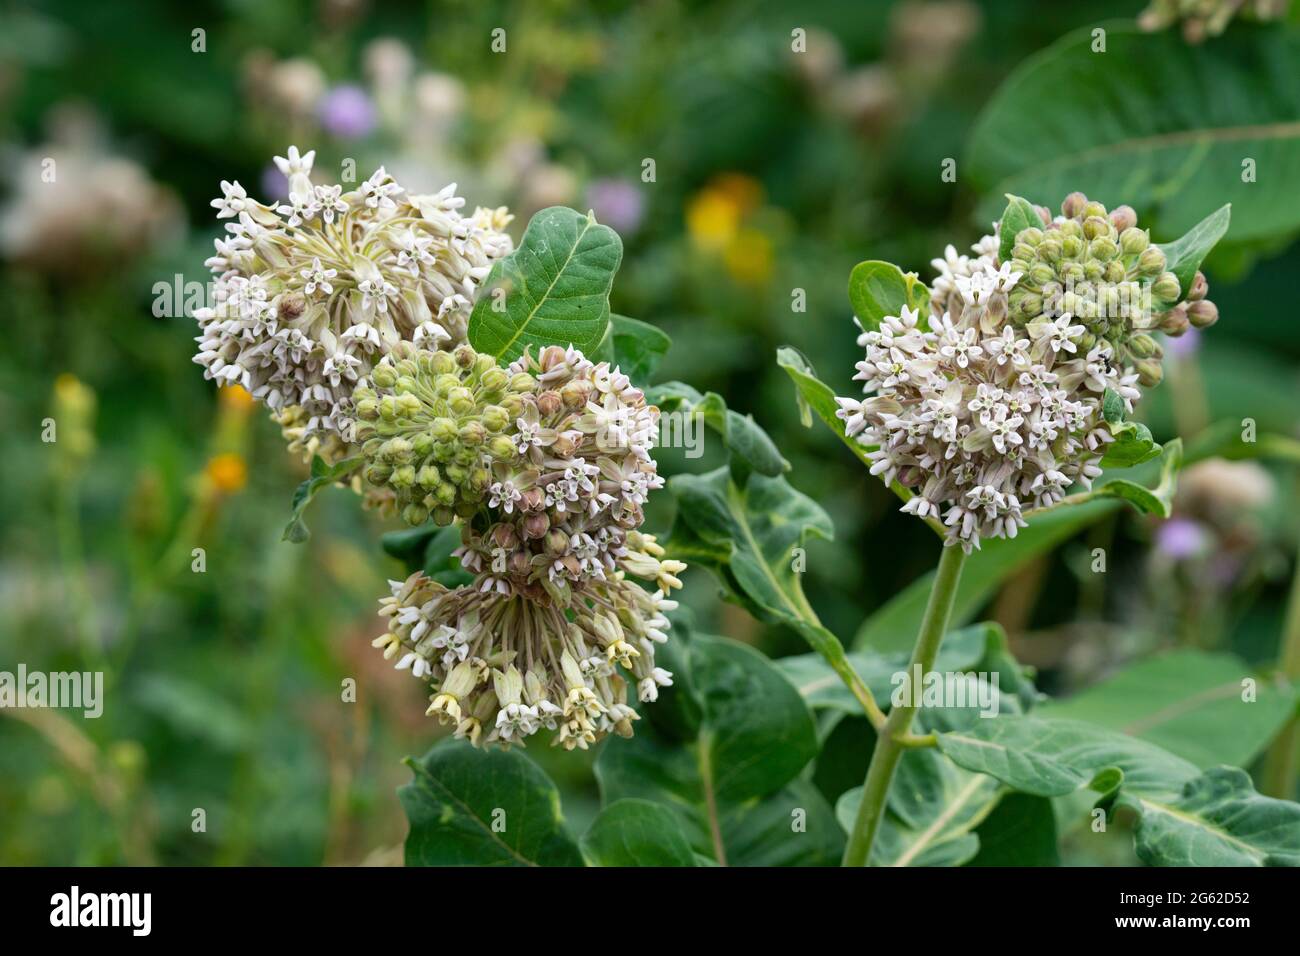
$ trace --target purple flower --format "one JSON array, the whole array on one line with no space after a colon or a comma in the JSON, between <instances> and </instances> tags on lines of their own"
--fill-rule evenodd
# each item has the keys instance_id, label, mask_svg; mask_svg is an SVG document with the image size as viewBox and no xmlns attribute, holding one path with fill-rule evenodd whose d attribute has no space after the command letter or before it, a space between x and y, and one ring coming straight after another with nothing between
<instances>
[{"instance_id":1,"label":"purple flower","mask_svg":"<svg viewBox=\"0 0 1300 956\"><path fill-rule=\"evenodd\" d=\"M356 139L366 136L375 126L375 109L364 89L354 85L342 85L330 90L321 101L319 112L321 124L329 134L342 139Z\"/></svg>"},{"instance_id":2,"label":"purple flower","mask_svg":"<svg viewBox=\"0 0 1300 956\"><path fill-rule=\"evenodd\" d=\"M1167 338L1165 348L1170 355L1178 359L1185 359L1195 354L1200 347L1201 331L1195 328L1190 328L1181 336Z\"/></svg>"},{"instance_id":3,"label":"purple flower","mask_svg":"<svg viewBox=\"0 0 1300 956\"><path fill-rule=\"evenodd\" d=\"M269 200L287 200L289 190L287 177L274 165L267 165L263 170L260 180L262 194Z\"/></svg>"},{"instance_id":4,"label":"purple flower","mask_svg":"<svg viewBox=\"0 0 1300 956\"><path fill-rule=\"evenodd\" d=\"M1166 556L1175 561L1183 560L1196 556L1205 549L1209 537L1205 529L1197 522L1188 518L1174 517L1161 524L1156 531L1156 543L1159 550Z\"/></svg>"},{"instance_id":5,"label":"purple flower","mask_svg":"<svg viewBox=\"0 0 1300 956\"><path fill-rule=\"evenodd\" d=\"M644 211L644 200L640 189L632 181L621 178L604 178L592 181L587 188L587 203L595 212L598 220L624 234L634 233L641 223Z\"/></svg>"}]
</instances>

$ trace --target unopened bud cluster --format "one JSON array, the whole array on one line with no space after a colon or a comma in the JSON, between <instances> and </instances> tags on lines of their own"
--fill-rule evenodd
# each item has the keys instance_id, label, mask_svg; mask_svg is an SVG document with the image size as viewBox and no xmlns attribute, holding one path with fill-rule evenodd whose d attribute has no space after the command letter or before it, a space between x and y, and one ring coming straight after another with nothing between
<instances>
[{"instance_id":1,"label":"unopened bud cluster","mask_svg":"<svg viewBox=\"0 0 1300 956\"><path fill-rule=\"evenodd\" d=\"M1218 318L1200 274L1182 305L1177 280L1126 206L1111 212L1076 192L1066 199L1060 218L1039 211L1044 226L1025 228L1016 237L1011 260L1000 263L998 234L983 237L968 258L949 246L943 259L938 259L928 322L908 308L858 337L867 352L856 375L870 399L837 398L847 433L868 447L872 473L912 493L902 510L944 523L948 542L970 550L984 537L1012 537L1026 524L1024 512L1058 503L1075 481L1089 488L1112 435L1101 411L1107 389L1120 396L1127 413L1141 396L1137 385L1158 383L1160 350L1150 331L1179 335L1191 324L1206 326ZM1122 311L1123 291L1148 280L1160 314Z\"/></svg>"},{"instance_id":2,"label":"unopened bud cluster","mask_svg":"<svg viewBox=\"0 0 1300 956\"><path fill-rule=\"evenodd\" d=\"M223 195L212 202L230 235L216 241L216 254L205 262L216 276L213 305L194 312L201 331L196 362L204 366L206 376L225 384L238 383L273 410L295 448L337 458L349 448L352 389L401 341L435 348L462 342L475 295L493 262L512 250L506 210L477 209L472 216L462 216L454 184L432 195L409 195L382 167L354 189L312 183L313 151L302 155L293 147L275 161L289 181L289 202L271 206L252 199L238 182L222 182Z\"/></svg>"},{"instance_id":3,"label":"unopened bud cluster","mask_svg":"<svg viewBox=\"0 0 1300 956\"><path fill-rule=\"evenodd\" d=\"M389 631L374 643L435 686L430 710L473 742L518 742L545 727L559 731L555 743L583 749L610 731L628 735L637 714L626 701L629 680L641 701L651 701L672 676L654 665L654 645L667 639L669 595L683 566L640 530L646 496L663 484L650 454L659 414L616 368L590 362L577 350L552 347L524 356L505 370L463 345L452 353L400 348L378 366L353 397L364 428L365 479L395 490L408 522L463 520L461 564L475 576L473 583L451 591L421 575L396 584L382 612L390 618ZM654 582L658 590L651 595L632 578Z\"/></svg>"},{"instance_id":4,"label":"unopened bud cluster","mask_svg":"<svg viewBox=\"0 0 1300 956\"><path fill-rule=\"evenodd\" d=\"M370 485L391 491L406 523L420 526L432 516L439 525L449 525L455 517L470 518L486 503L494 465L518 459L513 423L525 413L525 397L534 394L537 384L528 374L513 375L500 367L491 355L479 354L469 345L461 345L452 352L423 350L402 341L374 368L368 384L359 385L352 394L358 423L355 430L366 464L362 476Z\"/></svg>"},{"instance_id":5,"label":"unopened bud cluster","mask_svg":"<svg viewBox=\"0 0 1300 956\"><path fill-rule=\"evenodd\" d=\"M1185 39L1191 43L1198 43L1207 38L1221 35L1232 20L1239 16L1258 21L1266 21L1285 18L1291 0L1153 0L1139 16L1138 25L1146 31L1157 31L1179 22Z\"/></svg>"}]
</instances>

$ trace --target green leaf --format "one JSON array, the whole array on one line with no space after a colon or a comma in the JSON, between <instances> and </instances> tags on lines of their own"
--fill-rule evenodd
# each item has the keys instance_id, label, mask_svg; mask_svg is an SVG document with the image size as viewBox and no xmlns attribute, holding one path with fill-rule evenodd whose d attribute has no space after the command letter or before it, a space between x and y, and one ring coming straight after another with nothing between
<instances>
[{"instance_id":1,"label":"green leaf","mask_svg":"<svg viewBox=\"0 0 1300 956\"><path fill-rule=\"evenodd\" d=\"M1064 700L1049 701L1036 712L1041 716L1078 720L1141 737L1203 768L1220 764L1247 766L1261 753L1295 711L1297 694L1290 686L1258 679L1244 663L1232 655L1181 648L1138 662ZM1252 681L1256 699L1243 701L1244 681Z\"/></svg>"},{"instance_id":2,"label":"green leaf","mask_svg":"<svg viewBox=\"0 0 1300 956\"><path fill-rule=\"evenodd\" d=\"M773 663L794 685L809 706L815 710L830 709L853 715L861 713L860 705L821 654L810 653L780 658ZM945 636L934 669L943 672L963 672L974 669L984 656L993 626L982 624L951 632ZM891 679L906 668L910 654L904 652L885 654L872 650L849 653L848 660L870 690L877 703L886 709L894 686Z\"/></svg>"},{"instance_id":3,"label":"green leaf","mask_svg":"<svg viewBox=\"0 0 1300 956\"><path fill-rule=\"evenodd\" d=\"M580 841L581 851L588 865L608 867L637 866L696 866L696 858L683 832L677 816L664 806L643 799L622 799L609 804L598 815Z\"/></svg>"},{"instance_id":4,"label":"green leaf","mask_svg":"<svg viewBox=\"0 0 1300 956\"><path fill-rule=\"evenodd\" d=\"M405 760L415 775L412 782L398 789L399 799L411 825L405 847L406 866L478 865L483 866L582 866L582 858L562 819L558 791L550 779L520 751L476 750L466 742L449 740L436 745L421 760Z\"/></svg>"},{"instance_id":5,"label":"green leaf","mask_svg":"<svg viewBox=\"0 0 1300 956\"><path fill-rule=\"evenodd\" d=\"M1047 867L1060 865L1055 811L1051 800L1022 793L1009 793L1001 799L993 810L975 831L979 844L979 852L967 865L972 866L996 866Z\"/></svg>"},{"instance_id":6,"label":"green leaf","mask_svg":"<svg viewBox=\"0 0 1300 956\"><path fill-rule=\"evenodd\" d=\"M903 755L890 791L887 807L868 860L871 866L959 866L972 859L979 850L979 840L973 831L992 811L1004 791L998 781L989 776L964 770L935 749L910 750ZM847 831L852 828L861 801L862 787L856 787L842 795L836 806L836 817Z\"/></svg>"},{"instance_id":7,"label":"green leaf","mask_svg":"<svg viewBox=\"0 0 1300 956\"><path fill-rule=\"evenodd\" d=\"M702 475L675 475L667 484L677 500L677 512L667 546L674 556L711 571L723 586L725 598L744 607L761 620L794 627L819 650L839 649L839 640L815 623L816 618L803 593L795 548L803 548L809 536L831 539L834 530L828 515L816 502L794 489L783 477L771 478L752 473L743 486L736 484L727 468L721 468Z\"/></svg>"},{"instance_id":8,"label":"green leaf","mask_svg":"<svg viewBox=\"0 0 1300 956\"><path fill-rule=\"evenodd\" d=\"M628 798L648 799L673 811L694 851L720 863L735 865L822 865L837 861L844 837L829 806L811 785L796 778L817 752L815 725L810 712L789 682L756 650L725 639L698 635L691 638L688 670L701 713L698 728L679 739L643 720L631 739L611 738L602 745L595 769L604 804ZM804 828L791 827L801 819Z\"/></svg>"},{"instance_id":9,"label":"green leaf","mask_svg":"<svg viewBox=\"0 0 1300 956\"><path fill-rule=\"evenodd\" d=\"M1300 166L1300 122L1296 121L1300 92L1300 31L1293 25L1261 29L1234 29L1210 43L1189 46L1176 32L1144 33L1133 23L1105 24L1106 52L1093 52L1093 25L1074 32L1023 63L988 102L971 135L966 167L973 182L989 198L978 207L977 219L985 223L1002 211L1001 195L1012 192L1052 206L1076 189L1110 206L1128 203L1171 235L1186 232L1216 207L1231 201L1235 213L1228 236L1234 242L1287 234L1300 227L1300 198L1287 172ZM1254 159L1259 178L1243 181L1243 159Z\"/></svg>"},{"instance_id":10,"label":"green leaf","mask_svg":"<svg viewBox=\"0 0 1300 956\"><path fill-rule=\"evenodd\" d=\"M1000 239L999 254L999 261L1004 262L1010 261L1017 236L1022 230L1032 227L1042 228L1042 221L1031 203L1022 197L1006 194L1008 204L1000 219L999 235Z\"/></svg>"},{"instance_id":11,"label":"green leaf","mask_svg":"<svg viewBox=\"0 0 1300 956\"><path fill-rule=\"evenodd\" d=\"M462 544L461 527L455 524L443 528L430 523L416 528L386 533L381 538L381 546L386 553L403 562L408 574L421 569L431 578L448 587L455 587L472 581L472 575L465 571L459 560L452 552Z\"/></svg>"},{"instance_id":12,"label":"green leaf","mask_svg":"<svg viewBox=\"0 0 1300 956\"><path fill-rule=\"evenodd\" d=\"M872 462L867 456L872 447L864 445L846 434L844 420L837 416L839 408L834 391L817 377L811 365L803 354L791 347L781 347L777 353L777 364L786 371L795 385L804 426L811 427L810 410L839 437L863 464L870 466Z\"/></svg>"},{"instance_id":13,"label":"green leaf","mask_svg":"<svg viewBox=\"0 0 1300 956\"><path fill-rule=\"evenodd\" d=\"M503 365L519 357L527 347L573 346L585 352L597 349L609 325L609 292L622 258L622 243L615 231L596 222L594 216L563 207L549 207L534 214L517 249L494 264L476 301L468 326L468 339L476 350L495 355ZM498 305L504 292L504 308Z\"/></svg>"},{"instance_id":14,"label":"green leaf","mask_svg":"<svg viewBox=\"0 0 1300 956\"><path fill-rule=\"evenodd\" d=\"M958 587L951 622L954 627L969 622L1000 587L1034 559L1046 553L1076 533L1118 508L1118 502L1101 500L1062 508L1031 517L1028 525L1014 539L994 539L983 542L981 548L966 560ZM854 642L854 647L869 647L884 651L900 651L911 647L919 628L931 587L933 571L919 578L883 605L863 623Z\"/></svg>"},{"instance_id":15,"label":"green leaf","mask_svg":"<svg viewBox=\"0 0 1300 956\"><path fill-rule=\"evenodd\" d=\"M647 401L659 407L662 412L680 415L698 415L704 423L720 436L729 454L731 471L741 482L750 471L771 477L787 472L790 466L767 434L752 418L730 410L721 396L712 392L702 394L685 383L673 381L654 386L647 390Z\"/></svg>"},{"instance_id":16,"label":"green leaf","mask_svg":"<svg viewBox=\"0 0 1300 956\"><path fill-rule=\"evenodd\" d=\"M1149 488L1137 482L1126 479L1113 479L1098 486L1093 493L1093 497L1112 497L1127 501L1145 513L1167 518L1171 515L1178 474L1183 462L1182 439L1175 439L1163 447L1160 483L1154 488Z\"/></svg>"},{"instance_id":17,"label":"green leaf","mask_svg":"<svg viewBox=\"0 0 1300 956\"><path fill-rule=\"evenodd\" d=\"M1231 204L1226 204L1208 216L1178 239L1158 246L1165 254L1167 262L1166 269L1178 276L1181 292L1179 301L1185 300L1203 260L1229 229L1231 214Z\"/></svg>"},{"instance_id":18,"label":"green leaf","mask_svg":"<svg viewBox=\"0 0 1300 956\"><path fill-rule=\"evenodd\" d=\"M656 327L643 321L618 315L611 315L611 322L614 364L635 383L644 385L651 376L671 345L671 337Z\"/></svg>"},{"instance_id":19,"label":"green leaf","mask_svg":"<svg viewBox=\"0 0 1300 956\"><path fill-rule=\"evenodd\" d=\"M1067 795L1089 785L1103 793L1114 789L1117 778L1122 778L1123 786L1168 798L1176 797L1183 785L1197 775L1196 766L1141 739L1080 721L1028 716L1012 716L974 722L968 729L939 734L939 748L958 764L972 771L993 775L1017 791L1047 797Z\"/></svg>"},{"instance_id":20,"label":"green leaf","mask_svg":"<svg viewBox=\"0 0 1300 956\"><path fill-rule=\"evenodd\" d=\"M915 273L905 273L892 263L872 260L859 263L850 274L848 292L850 301L864 331L878 328L883 318L890 316L900 316L903 306L926 313L930 299L930 291L918 278Z\"/></svg>"},{"instance_id":21,"label":"green leaf","mask_svg":"<svg viewBox=\"0 0 1300 956\"><path fill-rule=\"evenodd\" d=\"M1177 799L1166 801L1150 799L1141 794L1122 791L1118 802L1133 809L1141 816L1135 835L1135 847L1139 857L1149 865L1211 867L1234 866L1300 866L1300 804L1257 795L1248 775L1238 768L1217 767L1188 782Z\"/></svg>"},{"instance_id":22,"label":"green leaf","mask_svg":"<svg viewBox=\"0 0 1300 956\"><path fill-rule=\"evenodd\" d=\"M302 543L309 539L311 533L302 517L306 509L316 494L322 489L336 483L340 482L363 463L363 458L357 457L342 460L332 465L327 465L319 455L314 455L311 464L311 477L302 482L295 491L291 503L291 517L282 535L282 540L294 543Z\"/></svg>"},{"instance_id":23,"label":"green leaf","mask_svg":"<svg viewBox=\"0 0 1300 956\"><path fill-rule=\"evenodd\" d=\"M1162 447L1154 442L1148 428L1144 424L1124 421L1124 405L1122 397L1113 389L1107 388L1103 394L1102 410L1103 418L1108 425L1114 441L1107 445L1101 463L1103 467L1132 467L1159 456Z\"/></svg>"}]
</instances>

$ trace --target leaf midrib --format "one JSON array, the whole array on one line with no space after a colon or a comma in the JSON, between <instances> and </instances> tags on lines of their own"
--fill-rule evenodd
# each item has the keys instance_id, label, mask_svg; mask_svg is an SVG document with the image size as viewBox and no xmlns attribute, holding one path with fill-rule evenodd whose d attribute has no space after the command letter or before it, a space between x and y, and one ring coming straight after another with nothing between
<instances>
[{"instance_id":1,"label":"leaf midrib","mask_svg":"<svg viewBox=\"0 0 1300 956\"><path fill-rule=\"evenodd\" d=\"M584 222L583 226L574 241L562 265L557 269L554 277L549 284L544 294L538 299L526 317L500 351L499 355L507 354L518 339L525 331L544 303L549 300L551 292L576 254L576 250L587 233L595 223L589 216ZM523 284L524 292L527 288L526 278ZM523 270L519 269L519 275L524 278Z\"/></svg>"},{"instance_id":2,"label":"leaf midrib","mask_svg":"<svg viewBox=\"0 0 1300 956\"><path fill-rule=\"evenodd\" d=\"M537 866L536 862L525 857L499 837L483 819L473 812L472 808L448 788L420 766L417 779L426 785L431 784L436 790L429 788L434 798L444 794L447 800L460 810L484 831L490 838L511 856L526 866Z\"/></svg>"}]
</instances>

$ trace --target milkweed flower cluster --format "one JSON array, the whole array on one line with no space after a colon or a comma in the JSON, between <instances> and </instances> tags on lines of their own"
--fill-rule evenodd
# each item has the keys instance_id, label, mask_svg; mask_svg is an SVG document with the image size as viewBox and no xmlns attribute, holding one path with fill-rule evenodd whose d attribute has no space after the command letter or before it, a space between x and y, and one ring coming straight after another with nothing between
<instances>
[{"instance_id":1,"label":"milkweed flower cluster","mask_svg":"<svg viewBox=\"0 0 1300 956\"><path fill-rule=\"evenodd\" d=\"M224 384L240 384L274 413L294 447L332 459L343 456L350 442L351 396L356 385L401 341L436 348L463 341L474 298L493 262L511 251L512 242L504 230L511 218L503 208L462 215L454 184L430 196L408 194L382 167L352 190L312 182L314 151L302 154L293 146L275 162L289 180L289 199L285 204L267 205L252 199L238 182L222 182L222 195L211 203L228 231L206 264L216 276L212 306L194 312L200 328L197 362L208 377Z\"/></svg>"},{"instance_id":2,"label":"milkweed flower cluster","mask_svg":"<svg viewBox=\"0 0 1300 956\"><path fill-rule=\"evenodd\" d=\"M970 552L985 537L1012 537L1026 524L1025 512L1059 502L1074 482L1090 488L1112 436L1101 408L1106 391L1114 391L1129 414L1141 394L1139 387L1160 381L1159 348L1149 331L1178 335L1194 323L1205 326L1217 318L1202 275L1182 305L1178 281L1127 206L1111 212L1077 193L1067 197L1057 218L1038 210L1042 224L1019 231L1007 262L1000 261L998 230L973 245L974 256L958 255L953 247L933 263L937 271L928 318L907 307L858 337L867 354L856 366L868 399L837 398L847 433L870 448L871 473L912 493L901 510L943 522L949 543Z\"/></svg>"},{"instance_id":3,"label":"milkweed flower cluster","mask_svg":"<svg viewBox=\"0 0 1300 956\"><path fill-rule=\"evenodd\" d=\"M434 687L430 711L474 743L517 743L544 728L557 730L556 744L584 749L611 731L629 736L638 713L626 702L630 682L641 702L653 701L672 675L655 665L655 646L667 639L670 595L685 565L665 557L654 537L639 531L648 494L664 484L651 455L659 414L616 368L591 362L576 349L546 348L536 357L528 353L504 370L466 345L449 352L432 352L405 345L394 350L355 392L366 481L395 490L408 522L462 520L462 546L456 553L474 582L451 590L420 573L393 585L393 594L381 603L390 628L374 644ZM656 584L653 594L636 583L637 577Z\"/></svg>"}]
</instances>

